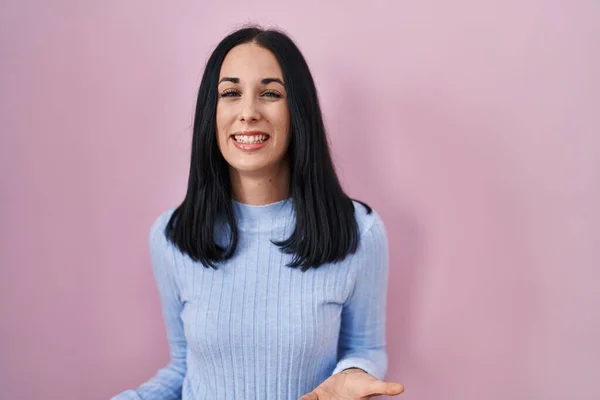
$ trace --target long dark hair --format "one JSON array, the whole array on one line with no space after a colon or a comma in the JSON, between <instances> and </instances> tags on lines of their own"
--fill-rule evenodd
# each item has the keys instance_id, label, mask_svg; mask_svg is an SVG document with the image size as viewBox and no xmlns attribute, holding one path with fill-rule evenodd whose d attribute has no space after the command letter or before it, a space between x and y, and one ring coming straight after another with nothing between
<instances>
[{"instance_id":1,"label":"long dark hair","mask_svg":"<svg viewBox=\"0 0 600 400\"><path fill-rule=\"evenodd\" d=\"M187 193L181 205L175 209L167 225L165 232L169 240L192 259L201 262L204 266L216 268L216 264L232 257L238 245L238 231L233 209L228 165L218 148L215 123L218 94L217 89L221 65L228 52L237 45L253 42L271 51L279 62L283 75L291 118L291 140L288 151L290 163L290 192L295 214L296 226L290 237L280 242L274 242L283 252L295 255L287 266L302 269L316 268L326 263L343 260L347 255L356 251L359 239L359 229L354 213L354 203L344 192L337 177L331 157L315 85L307 63L297 46L285 33L277 30L265 30L256 26L249 26L235 31L227 36L219 43L207 62L198 93L193 128L192 151ZM230 242L225 248L215 242L215 229L220 217L224 217L230 228ZM362 202L370 214L370 207Z\"/></svg>"}]
</instances>

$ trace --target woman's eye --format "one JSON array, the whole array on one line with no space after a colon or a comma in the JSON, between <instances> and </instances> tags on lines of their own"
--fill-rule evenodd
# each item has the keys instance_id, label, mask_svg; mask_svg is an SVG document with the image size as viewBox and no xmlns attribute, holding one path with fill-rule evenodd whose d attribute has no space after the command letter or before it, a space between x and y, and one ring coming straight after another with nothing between
<instances>
[{"instance_id":1,"label":"woman's eye","mask_svg":"<svg viewBox=\"0 0 600 400\"><path fill-rule=\"evenodd\" d=\"M269 91L265 91L263 94L264 97L279 98L281 98L281 94L279 92L272 90L267 90Z\"/></svg>"},{"instance_id":2,"label":"woman's eye","mask_svg":"<svg viewBox=\"0 0 600 400\"><path fill-rule=\"evenodd\" d=\"M237 91L233 90L226 90L220 94L220 97L224 98L225 97L235 97L239 95L239 94Z\"/></svg>"}]
</instances>

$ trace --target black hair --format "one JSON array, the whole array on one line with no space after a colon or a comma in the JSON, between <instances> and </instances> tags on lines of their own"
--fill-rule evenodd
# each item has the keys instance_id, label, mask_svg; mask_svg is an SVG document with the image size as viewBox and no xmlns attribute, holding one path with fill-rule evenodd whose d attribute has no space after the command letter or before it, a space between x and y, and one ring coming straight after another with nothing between
<instances>
[{"instance_id":1,"label":"black hair","mask_svg":"<svg viewBox=\"0 0 600 400\"><path fill-rule=\"evenodd\" d=\"M349 254L356 251L359 240L359 229L354 213L354 203L344 192L334 169L314 81L304 57L291 38L281 31L272 29L266 30L256 26L248 26L230 33L217 46L208 59L198 92L193 128L192 150L187 192L184 200L174 211L165 229L166 237L192 259L208 267L217 268L217 264L234 256L238 241L238 232L232 204L229 167L218 147L216 133L216 111L218 96L217 88L221 66L227 53L237 45L253 42L272 52L278 60L283 75L291 121L291 137L287 155L290 162L290 185L289 192L293 203L296 225L290 237L280 242L274 242L283 252L294 255L288 267L303 269L316 268L326 263L341 261ZM219 217L224 218L230 229L230 242L225 248L215 242L215 230ZM361 203L370 214L371 209L367 204Z\"/></svg>"}]
</instances>

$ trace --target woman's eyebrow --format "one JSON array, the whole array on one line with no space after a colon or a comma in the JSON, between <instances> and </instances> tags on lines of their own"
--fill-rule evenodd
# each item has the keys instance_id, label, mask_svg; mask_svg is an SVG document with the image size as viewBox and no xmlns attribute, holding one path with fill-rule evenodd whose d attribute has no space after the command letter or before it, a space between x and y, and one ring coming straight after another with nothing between
<instances>
[{"instance_id":1,"label":"woman's eyebrow","mask_svg":"<svg viewBox=\"0 0 600 400\"><path fill-rule=\"evenodd\" d=\"M265 78L261 80L261 84L265 85L269 83L274 82L281 84L283 86L285 86L282 80L278 78Z\"/></svg>"},{"instance_id":2,"label":"woman's eyebrow","mask_svg":"<svg viewBox=\"0 0 600 400\"><path fill-rule=\"evenodd\" d=\"M219 82L219 84L226 81L231 82L235 84L238 84L240 81L240 79L235 77L223 77Z\"/></svg>"},{"instance_id":3,"label":"woman's eyebrow","mask_svg":"<svg viewBox=\"0 0 600 400\"><path fill-rule=\"evenodd\" d=\"M273 82L281 84L283 86L285 86L282 80L278 78L271 77L269 78L265 78L261 80L261 84L265 85ZM236 77L223 77L219 82L219 84L223 82L231 82L235 84L239 84L240 83L240 79Z\"/></svg>"}]
</instances>

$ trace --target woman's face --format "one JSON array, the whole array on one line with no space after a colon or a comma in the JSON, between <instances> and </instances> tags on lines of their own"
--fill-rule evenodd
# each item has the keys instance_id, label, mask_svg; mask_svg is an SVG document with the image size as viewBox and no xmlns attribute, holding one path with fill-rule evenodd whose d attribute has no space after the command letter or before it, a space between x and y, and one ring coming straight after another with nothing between
<instances>
[{"instance_id":1,"label":"woman's face","mask_svg":"<svg viewBox=\"0 0 600 400\"><path fill-rule=\"evenodd\" d=\"M221 68L218 86L219 97L217 102L216 119L218 145L223 156L230 166L240 172L263 172L278 167L286 155L290 140L290 118L282 72L276 57L268 50L254 43L247 43L235 47L226 55Z\"/></svg>"}]
</instances>

